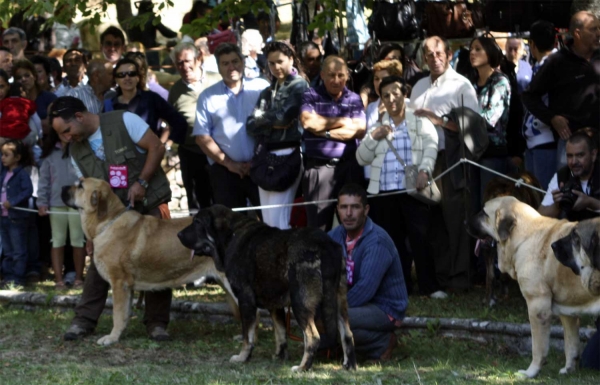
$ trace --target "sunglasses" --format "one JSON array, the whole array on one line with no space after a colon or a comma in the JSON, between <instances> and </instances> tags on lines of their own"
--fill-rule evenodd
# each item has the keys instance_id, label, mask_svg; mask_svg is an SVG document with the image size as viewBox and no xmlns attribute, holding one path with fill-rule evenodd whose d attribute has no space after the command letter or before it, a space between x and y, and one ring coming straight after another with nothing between
<instances>
[{"instance_id":1,"label":"sunglasses","mask_svg":"<svg viewBox=\"0 0 600 385\"><path fill-rule=\"evenodd\" d=\"M115 75L116 78L120 78L120 79L124 78L128 76L130 77L134 77L138 76L138 72L136 71L127 71L125 72L117 72Z\"/></svg>"}]
</instances>

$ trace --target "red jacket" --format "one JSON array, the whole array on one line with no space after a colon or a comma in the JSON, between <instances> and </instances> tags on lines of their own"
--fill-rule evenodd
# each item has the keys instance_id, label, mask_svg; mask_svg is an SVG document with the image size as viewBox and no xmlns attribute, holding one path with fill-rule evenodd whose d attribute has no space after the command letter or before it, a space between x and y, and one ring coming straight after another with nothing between
<instances>
[{"instance_id":1,"label":"red jacket","mask_svg":"<svg viewBox=\"0 0 600 385\"><path fill-rule=\"evenodd\" d=\"M23 139L31 132L28 122L30 118L36 111L36 106L35 102L24 98L14 96L16 97L7 97L0 101L0 137L15 139Z\"/></svg>"}]
</instances>

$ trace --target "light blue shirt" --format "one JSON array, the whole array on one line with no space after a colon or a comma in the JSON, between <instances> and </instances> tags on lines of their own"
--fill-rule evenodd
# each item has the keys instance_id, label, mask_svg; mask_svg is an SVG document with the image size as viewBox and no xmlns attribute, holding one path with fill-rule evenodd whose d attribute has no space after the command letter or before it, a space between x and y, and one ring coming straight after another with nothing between
<instances>
[{"instance_id":1,"label":"light blue shirt","mask_svg":"<svg viewBox=\"0 0 600 385\"><path fill-rule=\"evenodd\" d=\"M221 81L205 89L198 99L195 123L192 136L211 136L223 152L231 159L236 162L246 162L252 159L254 147L254 139L246 133L246 120L252 113L259 98L261 91L268 87L269 83L265 79L257 78L255 79L244 79L241 91L236 95ZM214 164L213 160L209 158L209 163Z\"/></svg>"}]
</instances>

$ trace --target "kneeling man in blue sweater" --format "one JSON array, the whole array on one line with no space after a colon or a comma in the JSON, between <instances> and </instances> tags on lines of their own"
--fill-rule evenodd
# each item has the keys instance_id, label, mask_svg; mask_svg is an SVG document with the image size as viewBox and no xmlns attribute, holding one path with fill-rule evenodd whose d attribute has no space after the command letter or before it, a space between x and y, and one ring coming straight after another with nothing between
<instances>
[{"instance_id":1,"label":"kneeling man in blue sweater","mask_svg":"<svg viewBox=\"0 0 600 385\"><path fill-rule=\"evenodd\" d=\"M390 360L393 350L397 345L397 337L394 330L401 325L408 303L408 297L399 254L392 240L385 230L377 225L368 217L369 207L365 190L359 184L347 184L339 191L337 210L341 225L332 230L328 233L331 238L342 245L345 254L348 286L347 296L349 309L350 326L353 334L356 351L370 359L381 361Z\"/></svg>"}]
</instances>

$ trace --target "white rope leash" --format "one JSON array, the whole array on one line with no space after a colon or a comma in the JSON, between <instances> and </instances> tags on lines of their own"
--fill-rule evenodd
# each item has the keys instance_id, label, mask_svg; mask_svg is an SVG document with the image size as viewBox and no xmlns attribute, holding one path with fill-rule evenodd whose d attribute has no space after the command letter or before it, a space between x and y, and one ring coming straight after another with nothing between
<instances>
[{"instance_id":1,"label":"white rope leash","mask_svg":"<svg viewBox=\"0 0 600 385\"><path fill-rule=\"evenodd\" d=\"M464 163L468 163L499 176L514 182L517 187L525 186L526 187L545 194L546 191L531 185L524 183L523 179L515 179L465 158L462 158L453 165L435 178L433 180L439 180L454 169ZM290 207L325 204L337 202L337 199L330 199L326 200L303 202L284 204L279 204L232 208L232 211L239 212ZM401 190L399 191L369 195L368 198L375 198L408 193L415 190ZM61 215L79 215L79 212L66 212L46 211L50 214ZM38 213L38 210L14 207L13 209L35 213ZM184 213L190 212L185 210L172 210L171 214Z\"/></svg>"},{"instance_id":2,"label":"white rope leash","mask_svg":"<svg viewBox=\"0 0 600 385\"><path fill-rule=\"evenodd\" d=\"M53 211L47 210L49 211L45 211L49 214L60 215L80 215L79 212L71 212L57 211ZM33 209L17 207L12 207L12 209L22 211L31 212L36 214L40 211Z\"/></svg>"}]
</instances>

